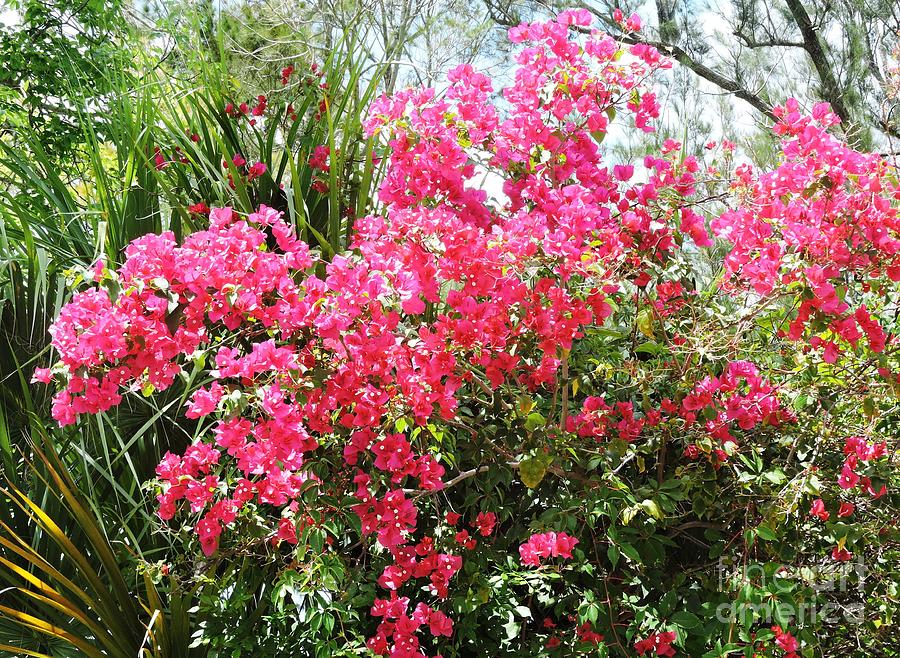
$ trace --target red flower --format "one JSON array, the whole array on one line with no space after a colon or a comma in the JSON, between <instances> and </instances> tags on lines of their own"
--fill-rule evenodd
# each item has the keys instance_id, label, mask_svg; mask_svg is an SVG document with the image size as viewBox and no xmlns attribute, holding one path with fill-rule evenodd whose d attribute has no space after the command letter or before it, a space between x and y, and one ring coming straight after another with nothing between
<instances>
[{"instance_id":1,"label":"red flower","mask_svg":"<svg viewBox=\"0 0 900 658\"><path fill-rule=\"evenodd\" d=\"M218 547L218 539L221 534L222 530L218 520L211 518L209 514L199 521L196 527L196 531L200 540L202 550L206 556L210 556L215 552Z\"/></svg>"},{"instance_id":2,"label":"red flower","mask_svg":"<svg viewBox=\"0 0 900 658\"><path fill-rule=\"evenodd\" d=\"M577 539L564 533L549 532L540 534L533 534L528 541L519 547L522 563L529 566L539 566L541 558L552 557L562 557L568 559L572 557L571 550L579 543Z\"/></svg>"},{"instance_id":3,"label":"red flower","mask_svg":"<svg viewBox=\"0 0 900 658\"><path fill-rule=\"evenodd\" d=\"M204 202L199 202L188 207L188 212L194 214L203 215L207 215L210 213L210 209L208 205Z\"/></svg>"},{"instance_id":4,"label":"red flower","mask_svg":"<svg viewBox=\"0 0 900 658\"><path fill-rule=\"evenodd\" d=\"M436 610L431 610L428 616L428 623L431 634L436 637L441 636L452 637L453 625L451 620L447 615L440 611Z\"/></svg>"},{"instance_id":5,"label":"red flower","mask_svg":"<svg viewBox=\"0 0 900 658\"><path fill-rule=\"evenodd\" d=\"M838 485L845 490L853 488L859 483L860 475L856 474L851 464L848 460L843 466L842 471L838 479Z\"/></svg>"},{"instance_id":6,"label":"red flower","mask_svg":"<svg viewBox=\"0 0 900 658\"><path fill-rule=\"evenodd\" d=\"M157 170L162 170L170 164L162 153L159 147L154 147L154 158L155 166Z\"/></svg>"},{"instance_id":7,"label":"red flower","mask_svg":"<svg viewBox=\"0 0 900 658\"><path fill-rule=\"evenodd\" d=\"M810 515L818 517L821 521L826 521L830 518L829 512L825 510L824 502L820 499L816 499L812 504L810 511Z\"/></svg>"},{"instance_id":8,"label":"red flower","mask_svg":"<svg viewBox=\"0 0 900 658\"><path fill-rule=\"evenodd\" d=\"M603 641L604 636L594 631L591 622L585 622L576 628L576 635L581 642L596 645Z\"/></svg>"},{"instance_id":9,"label":"red flower","mask_svg":"<svg viewBox=\"0 0 900 658\"><path fill-rule=\"evenodd\" d=\"M799 649L799 643L796 638L776 625L771 627L771 629L775 635L775 642L778 647L787 653L791 654L795 652Z\"/></svg>"},{"instance_id":10,"label":"red flower","mask_svg":"<svg viewBox=\"0 0 900 658\"><path fill-rule=\"evenodd\" d=\"M842 561L840 562L849 561L852 557L852 553L845 548L835 546L832 551L832 558L837 561Z\"/></svg>"},{"instance_id":11,"label":"red flower","mask_svg":"<svg viewBox=\"0 0 900 658\"><path fill-rule=\"evenodd\" d=\"M261 162L257 162L250 166L247 173L248 181L252 181L254 179L262 176L266 172L267 168L265 164Z\"/></svg>"},{"instance_id":12,"label":"red flower","mask_svg":"<svg viewBox=\"0 0 900 658\"><path fill-rule=\"evenodd\" d=\"M404 533L414 531L416 523L417 511L412 501L406 498L402 490L395 490L388 493L381 502L376 505L377 535L379 543L383 546L388 548L399 545L404 542Z\"/></svg>"},{"instance_id":13,"label":"red flower","mask_svg":"<svg viewBox=\"0 0 900 658\"><path fill-rule=\"evenodd\" d=\"M486 537L492 535L496 522L496 515L492 512L479 512L473 525L481 535Z\"/></svg>"},{"instance_id":14,"label":"red flower","mask_svg":"<svg viewBox=\"0 0 900 658\"><path fill-rule=\"evenodd\" d=\"M375 466L382 470L393 472L397 471L405 467L409 462L411 454L411 448L409 443L402 434L391 434L375 444L372 449L375 456Z\"/></svg>"},{"instance_id":15,"label":"red flower","mask_svg":"<svg viewBox=\"0 0 900 658\"><path fill-rule=\"evenodd\" d=\"M847 517L853 514L855 509L855 505L851 503L847 502L841 502L838 514L839 517Z\"/></svg>"},{"instance_id":16,"label":"red flower","mask_svg":"<svg viewBox=\"0 0 900 658\"><path fill-rule=\"evenodd\" d=\"M52 379L52 374L50 368L35 368L32 377L31 382L36 383L40 383L49 384Z\"/></svg>"},{"instance_id":17,"label":"red flower","mask_svg":"<svg viewBox=\"0 0 900 658\"><path fill-rule=\"evenodd\" d=\"M257 117L263 115L267 106L267 98L263 95L259 95L257 98L257 103L251 111L252 115Z\"/></svg>"},{"instance_id":18,"label":"red flower","mask_svg":"<svg viewBox=\"0 0 900 658\"><path fill-rule=\"evenodd\" d=\"M470 537L467 530L462 530L457 532L455 536L455 541L462 546L468 550L472 550L476 547L477 543L476 539Z\"/></svg>"},{"instance_id":19,"label":"red flower","mask_svg":"<svg viewBox=\"0 0 900 658\"><path fill-rule=\"evenodd\" d=\"M647 653L653 651L660 656L675 656L675 650L670 644L676 640L676 632L655 633L642 640L635 642L634 648L640 657Z\"/></svg>"},{"instance_id":20,"label":"red flower","mask_svg":"<svg viewBox=\"0 0 900 658\"><path fill-rule=\"evenodd\" d=\"M328 172L330 168L329 164L330 150L329 146L320 145L315 147L309 161L310 167L324 172Z\"/></svg>"},{"instance_id":21,"label":"red flower","mask_svg":"<svg viewBox=\"0 0 900 658\"><path fill-rule=\"evenodd\" d=\"M293 522L287 518L281 518L275 539L289 543L294 545L298 543L297 530Z\"/></svg>"}]
</instances>

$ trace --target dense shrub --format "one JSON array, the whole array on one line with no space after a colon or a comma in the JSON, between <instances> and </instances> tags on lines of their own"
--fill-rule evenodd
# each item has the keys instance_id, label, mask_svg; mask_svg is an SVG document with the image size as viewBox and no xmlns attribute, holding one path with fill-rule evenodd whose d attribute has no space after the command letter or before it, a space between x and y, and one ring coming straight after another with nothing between
<instances>
[{"instance_id":1,"label":"dense shrub","mask_svg":"<svg viewBox=\"0 0 900 658\"><path fill-rule=\"evenodd\" d=\"M388 170L379 194L384 212L357 220L349 250L328 259L299 240L278 212L264 206L249 214L214 207L208 227L177 242L170 233L135 239L118 270L98 262L92 286L74 295L51 330L60 361L35 377L61 383L53 414L64 425L119 404L123 396L179 387L186 402L184 426L196 439L182 455L167 454L152 484L163 526L184 549L149 569L176 591L199 586L206 609L221 609L199 640L228 655L291 649L318 655L357 655L360 647L399 658L427 655L841 655L857 643L888 647L897 591L889 570L897 557L895 503L898 365L895 334L900 243L897 172L879 156L855 152L827 132L837 119L823 104L806 116L791 100L778 110L779 165L769 172L732 164L732 146L711 144L703 161L668 139L639 163L610 162L602 144L612 122L649 134L660 110L650 79L671 64L646 44L626 48L590 25L589 14L577 11L511 30L510 39L522 44L514 83L494 102L490 78L465 65L452 70L447 94L413 88L375 102L365 129L385 147ZM275 563L271 638L235 638L228 620L241 617L239 573ZM503 199L490 198L479 183L486 170L502 181ZM820 580L848 562L843 591ZM855 604L858 620L831 606Z\"/></svg>"}]
</instances>

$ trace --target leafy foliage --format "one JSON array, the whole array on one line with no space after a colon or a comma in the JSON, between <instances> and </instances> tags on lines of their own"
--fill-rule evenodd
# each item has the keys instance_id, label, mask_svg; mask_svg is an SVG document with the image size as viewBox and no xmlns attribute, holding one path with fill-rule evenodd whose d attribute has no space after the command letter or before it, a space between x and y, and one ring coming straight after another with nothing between
<instances>
[{"instance_id":1,"label":"leafy foliage","mask_svg":"<svg viewBox=\"0 0 900 658\"><path fill-rule=\"evenodd\" d=\"M612 128L653 136L660 113L652 78L673 65L651 45L622 43L592 27L588 11L572 11L510 30L519 68L498 102L490 79L467 64L450 71L448 90L409 89L376 99L362 115L378 84L359 69L353 38L318 70L285 69L276 92L242 99L224 81L180 92L164 85L153 130L123 131L154 206L158 229L107 233L88 221L68 231L50 230L51 222L23 221L19 208L58 208L68 191L8 152L9 168L41 194L7 195L6 216L23 245L16 267L72 247L72 300L53 308L53 355L33 378L56 389L51 408L70 459L35 449L84 553L17 484L6 489L36 536L48 534L97 594L86 611L56 598L66 581L35 581L48 550L23 551L8 614L16 623L80 649L102 635L105 652L131 651L142 627L165 655L375 654L411 658L427 655L814 656L853 652L860 643L891 656L897 599L896 454L900 224L897 173L882 157L853 150L831 132L840 121L824 103L805 114L794 100L773 109L778 152L770 169L735 163L732 143L710 144L703 160L668 138L634 162L615 162L605 143ZM82 460L81 475L127 473L98 486L129 505L116 511L77 504L76 483L58 473ZM135 559L120 559L102 535L103 520L129 506ZM108 606L88 571L99 560L128 625L105 635ZM165 450L147 487L159 504L151 532L137 488L150 478L148 460ZM36 600L69 614L42 629L25 615ZM29 402L17 433L38 433L36 405ZM640 29L639 17L612 16L626 36ZM189 649L182 612L189 604L196 615ZM132 589L119 574L122 562L144 582ZM131 438L122 428L136 409L144 418ZM492 198L479 183L487 171L501 186ZM6 463L17 468L8 429ZM369 198L384 166L376 204Z\"/></svg>"},{"instance_id":2,"label":"leafy foliage","mask_svg":"<svg viewBox=\"0 0 900 658\"><path fill-rule=\"evenodd\" d=\"M77 583L87 563L100 572L96 550L86 544L82 526L89 521L99 528L113 528L109 545L136 601L151 601L143 573L159 591L160 612L178 621L168 632L191 634L219 623L197 615L193 626L184 611L202 601L214 611L222 602L209 595L195 600L192 588L170 587L163 556L172 551L169 539L155 530L144 485L166 450L182 451L192 438L191 428L180 426L176 412L184 400L177 390L151 399L139 396L77 428L48 429L49 400L45 387L30 385L26 373L49 354L48 328L69 296L69 287L80 285L94 262L117 263L125 246L140 235L171 229L181 238L205 220L189 208L199 203L250 205L266 201L288 212L304 235L327 251L345 241L347 216L367 209L379 172L360 137L361 114L379 84L380 68L359 66L355 37L349 33L323 62L307 62L302 70L272 78L269 107L254 126L225 112L228 101L236 107L243 101L220 65L198 58L203 81L182 79L149 60L142 84L136 86L130 70L110 65L92 72L90 87L77 92L85 97L101 87L108 91L102 118L73 108L78 134L67 146L47 140L39 127L16 126L16 139L0 143L0 162L6 182L0 194L2 241L0 372L0 453L10 490L38 503L87 562L63 561L57 568L65 577ZM90 629L63 621L57 610L36 609L28 595L9 589L0 594L0 605L51 621L68 635L62 638L23 628L4 613L0 643L68 656L97 641ZM71 487L83 496L86 517L76 517L53 500L59 498L31 445L38 439L44 453L59 451L59 467L71 474ZM37 560L58 550L34 518L19 514L10 528L36 551L24 569L37 574ZM238 570L231 581L255 600L268 601L272 581L266 571L253 574ZM136 655L151 615L138 602L140 638L116 632L107 649ZM226 166L237 152L269 165L265 174L251 181ZM261 612L242 627L248 636L263 634L278 611ZM335 171L334 175L308 164L315 146L331 144L334 153L324 161ZM188 643L161 643L160 655L187 656ZM233 641L233 617L225 615L218 638ZM161 163L156 156L179 148L181 156ZM336 182L324 193L311 188L317 178L328 183ZM83 613L95 625L99 622L90 608ZM23 575L8 574L19 587ZM63 156L71 159L64 169L58 163ZM62 75L75 88L79 79ZM200 643L190 653L207 651ZM28 464L38 464L39 477Z\"/></svg>"},{"instance_id":3,"label":"leafy foliage","mask_svg":"<svg viewBox=\"0 0 900 658\"><path fill-rule=\"evenodd\" d=\"M94 111L97 105L110 90L105 84L109 79L102 73L111 70L127 71L131 53L127 46L130 39L129 28L120 19L121 2L91 1L73 3L66 0L17 0L3 4L7 10L15 10L16 22L0 27L0 58L5 63L0 72L0 125L5 139L20 135L20 129L25 127L39 143L42 151L52 155L56 164L64 162L81 143L83 125L81 119L90 106L91 116L88 122L102 123L102 116ZM29 144L15 143L17 149L25 149Z\"/></svg>"},{"instance_id":4,"label":"leafy foliage","mask_svg":"<svg viewBox=\"0 0 900 658\"><path fill-rule=\"evenodd\" d=\"M173 235L148 236L129 245L122 269L94 268L95 283L63 309L52 330L61 361L35 377L63 382L53 412L63 426L120 404L123 391L180 389L198 429L183 456L167 454L157 469L159 512L180 551L173 571L207 591L206 608L254 600L232 576L237 564L267 564L278 573L276 609L288 592L297 633L202 640L214 647L300 649L318 654L360 648L394 656L421 656L426 627L448 656L471 650L513 655L553 651L714 656L775 650L791 655L843 640L802 610L830 602L814 581L786 584L785 565L817 564L824 553L837 563L849 561L866 524L885 532L880 504L896 478L882 430L840 406L819 407L797 392L833 385L846 400L857 392L854 382L836 380L828 366L855 362L872 409L893 394L895 364L880 320L896 300L877 296L896 277L898 220L890 191L897 184L879 158L856 153L825 132L838 119L821 105L807 119L792 102L776 110L784 162L772 173L738 167L732 188L736 205L712 221L714 231L732 241L724 272L714 279L694 267L697 251L713 244L697 208L712 201L699 190L716 188L716 168L686 156L672 139L646 158L640 179L632 165L603 166L600 148L610 121L629 114L635 128L649 133L660 108L640 80L669 64L651 47L636 44L626 52L600 31L578 42L568 28L590 24L586 12L567 12L555 22L519 26L509 36L533 44L520 55L515 85L503 91L511 113L506 119L489 103L490 81L467 65L452 70L446 99L415 89L377 100L365 125L368 135L385 135L390 163L379 194L386 214L360 218L347 254L313 253L275 209L212 209L209 228L176 243ZM478 157L504 180L505 205L488 204L485 191L468 186ZM856 498L834 513L856 520L811 528L800 501L812 495L812 518L828 522L823 495ZM243 158L226 163L239 200ZM190 556L197 544L208 561L198 582ZM861 601L882 594L856 574ZM228 112L240 121L256 113L232 106ZM381 619L368 633L361 611ZM312 166L333 173L319 151ZM639 29L638 18L620 18L625 29ZM868 629L875 643L882 634L873 619ZM809 343L799 354L789 346L802 338ZM761 359L760 345L781 348Z\"/></svg>"}]
</instances>

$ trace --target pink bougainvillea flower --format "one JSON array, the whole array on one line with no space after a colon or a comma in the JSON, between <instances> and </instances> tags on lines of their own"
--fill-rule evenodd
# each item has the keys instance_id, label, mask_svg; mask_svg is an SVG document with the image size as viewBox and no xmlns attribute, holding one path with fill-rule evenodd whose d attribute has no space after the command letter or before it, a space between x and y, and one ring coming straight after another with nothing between
<instances>
[{"instance_id":1,"label":"pink bougainvillea flower","mask_svg":"<svg viewBox=\"0 0 900 658\"><path fill-rule=\"evenodd\" d=\"M48 368L35 368L33 372L31 381L36 383L40 383L49 384L52 380L52 371Z\"/></svg>"},{"instance_id":2,"label":"pink bougainvillea flower","mask_svg":"<svg viewBox=\"0 0 900 658\"><path fill-rule=\"evenodd\" d=\"M797 658L796 652L799 648L799 642L793 635L788 632L783 630L780 626L775 625L770 628L775 635L775 642L776 646L787 654L786 658Z\"/></svg>"},{"instance_id":3,"label":"pink bougainvillea flower","mask_svg":"<svg viewBox=\"0 0 900 658\"><path fill-rule=\"evenodd\" d=\"M852 557L852 553L845 548L841 547L835 546L832 551L831 555L834 560L839 561L849 561Z\"/></svg>"},{"instance_id":4,"label":"pink bougainvillea flower","mask_svg":"<svg viewBox=\"0 0 900 658\"><path fill-rule=\"evenodd\" d=\"M520 556L523 564L529 566L539 566L542 558L561 557L568 559L572 558L572 549L579 543L577 539L563 532L558 533L557 532L537 533L532 535L527 542L523 543L519 548Z\"/></svg>"},{"instance_id":5,"label":"pink bougainvillea flower","mask_svg":"<svg viewBox=\"0 0 900 658\"><path fill-rule=\"evenodd\" d=\"M492 512L479 512L476 519L473 524L480 534L485 537L489 536L493 533L497 520L496 514Z\"/></svg>"},{"instance_id":6,"label":"pink bougainvillea flower","mask_svg":"<svg viewBox=\"0 0 900 658\"><path fill-rule=\"evenodd\" d=\"M262 176L268 170L265 164L261 162L256 162L248 168L247 173L248 181L251 181Z\"/></svg>"},{"instance_id":7,"label":"pink bougainvillea flower","mask_svg":"<svg viewBox=\"0 0 900 658\"><path fill-rule=\"evenodd\" d=\"M813 501L810 511L810 515L818 518L823 521L828 521L829 517L830 517L829 513L825 508L824 502L820 498Z\"/></svg>"},{"instance_id":8,"label":"pink bougainvillea flower","mask_svg":"<svg viewBox=\"0 0 900 658\"><path fill-rule=\"evenodd\" d=\"M634 647L639 656L654 652L659 656L665 656L670 657L676 655L675 649L670 645L676 640L677 636L675 632L654 633L642 640L635 642Z\"/></svg>"}]
</instances>

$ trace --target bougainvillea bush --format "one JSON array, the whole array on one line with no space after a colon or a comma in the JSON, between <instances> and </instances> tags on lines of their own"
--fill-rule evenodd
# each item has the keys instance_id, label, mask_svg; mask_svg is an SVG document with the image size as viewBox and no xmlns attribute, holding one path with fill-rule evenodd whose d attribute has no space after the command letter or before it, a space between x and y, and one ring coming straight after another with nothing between
<instances>
[{"instance_id":1,"label":"bougainvillea bush","mask_svg":"<svg viewBox=\"0 0 900 658\"><path fill-rule=\"evenodd\" d=\"M52 412L62 425L111 409L126 396L183 390L183 426L195 439L182 453L165 455L149 488L157 500L160 526L182 550L146 568L175 591L197 590L208 616L197 640L218 655L331 655L438 656L837 656L892 645L897 593L896 458L900 377L895 336L900 265L900 192L895 169L879 156L857 152L832 135L837 119L824 104L803 112L792 100L777 109L778 166L766 172L735 162L732 143L710 144L701 158L669 139L638 162L614 162L602 144L611 125L651 134L661 109L653 89L654 74L673 65L649 45L623 46L591 26L588 13L570 10L551 22L527 24L509 31L519 48L514 82L497 97L490 79L466 64L451 71L447 93L412 88L374 102L365 129L383 146L389 167L379 197L384 212L357 219L350 249L328 259L297 238L278 212L264 206L247 216L229 208L212 208L208 227L177 243L171 234L144 236L127 247L121 267L97 263L91 287L76 293L51 330L59 361L35 377L59 385ZM236 638L244 604L234 574L266 568L271 575L273 637ZM502 197L490 197L479 184L487 170L502 182ZM624 29L640 30L639 19L616 16Z\"/></svg>"}]
</instances>

